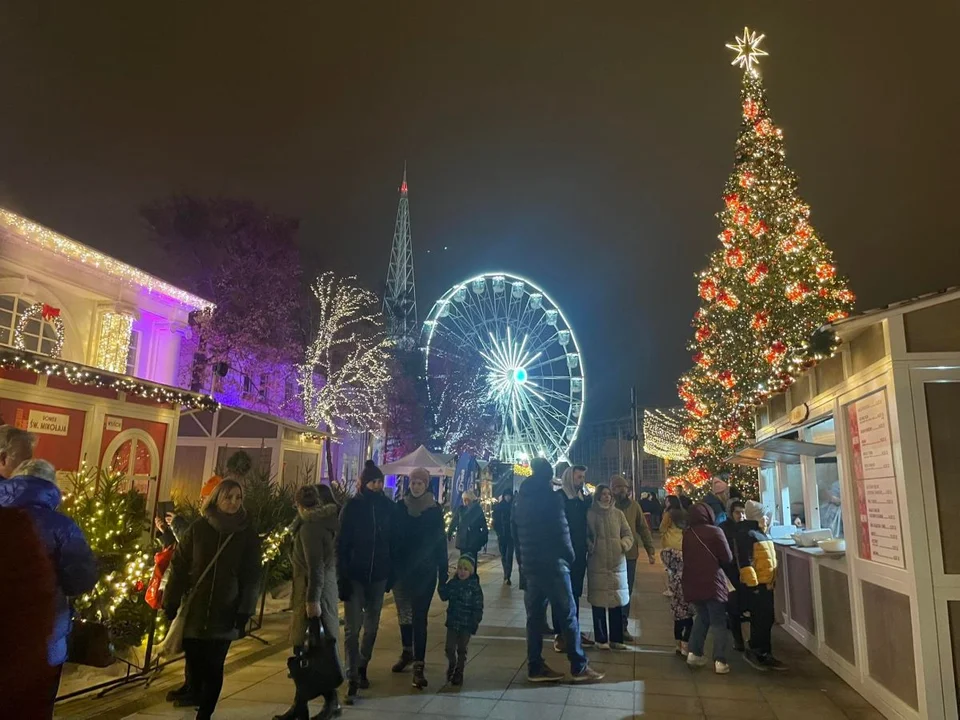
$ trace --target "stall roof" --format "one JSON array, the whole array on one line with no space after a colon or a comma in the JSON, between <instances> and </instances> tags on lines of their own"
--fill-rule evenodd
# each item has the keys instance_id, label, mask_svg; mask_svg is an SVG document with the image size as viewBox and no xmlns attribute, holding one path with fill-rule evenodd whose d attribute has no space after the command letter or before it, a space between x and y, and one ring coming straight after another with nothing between
<instances>
[{"instance_id":1,"label":"stall roof","mask_svg":"<svg viewBox=\"0 0 960 720\"><path fill-rule=\"evenodd\" d=\"M221 404L216 409L228 410L238 415L250 417L268 423L273 424L288 430L302 434L315 436L326 440L332 436L328 433L289 419L240 407L231 405ZM192 414L198 410L187 410L182 413L184 415Z\"/></svg>"},{"instance_id":2,"label":"stall roof","mask_svg":"<svg viewBox=\"0 0 960 720\"><path fill-rule=\"evenodd\" d=\"M952 286L947 288L892 303L876 308L863 311L842 319L824 325L821 329L831 329L842 338L878 321L885 315L897 312L904 312L910 308L920 305L931 304L931 305L960 298L960 286Z\"/></svg>"},{"instance_id":3,"label":"stall roof","mask_svg":"<svg viewBox=\"0 0 960 720\"><path fill-rule=\"evenodd\" d=\"M834 445L811 443L783 437L774 437L758 443L754 441L741 448L735 453L726 459L727 462L754 467L758 467L765 463L784 462L788 464L799 464L801 456L808 456L817 457L835 452L836 448Z\"/></svg>"},{"instance_id":4,"label":"stall roof","mask_svg":"<svg viewBox=\"0 0 960 720\"><path fill-rule=\"evenodd\" d=\"M441 456L435 455L422 445L414 451L403 458L381 466L381 471L386 475L406 475L418 468L424 468L433 476L453 477L454 469L452 465L444 461Z\"/></svg>"}]
</instances>

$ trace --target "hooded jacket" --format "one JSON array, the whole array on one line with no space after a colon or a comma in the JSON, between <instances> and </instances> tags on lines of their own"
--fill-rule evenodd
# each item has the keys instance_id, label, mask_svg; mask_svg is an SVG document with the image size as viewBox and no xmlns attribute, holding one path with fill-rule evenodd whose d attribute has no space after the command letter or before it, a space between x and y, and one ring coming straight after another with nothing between
<instances>
[{"instance_id":1,"label":"hooded jacket","mask_svg":"<svg viewBox=\"0 0 960 720\"><path fill-rule=\"evenodd\" d=\"M260 540L247 519L234 528L228 528L214 507L206 507L203 516L192 523L184 534L174 553L170 575L163 599L166 615L171 616L177 613L185 594L189 591L190 595L184 626L184 638L233 640L238 637L237 620L244 615L248 618L254 614L259 596L259 584L262 562ZM214 558L218 549L233 535L217 558L214 566L198 586L197 581Z\"/></svg>"},{"instance_id":2,"label":"hooded jacket","mask_svg":"<svg viewBox=\"0 0 960 720\"><path fill-rule=\"evenodd\" d=\"M291 527L293 542L291 551L292 579L291 605L293 613L290 634L291 645L300 646L304 644L308 625L307 604L312 604L319 611L324 627L334 634L339 634L338 617L338 591L336 567L336 535L339 528L339 506L331 503L311 508L298 510L298 517Z\"/></svg>"},{"instance_id":3,"label":"hooded jacket","mask_svg":"<svg viewBox=\"0 0 960 720\"><path fill-rule=\"evenodd\" d=\"M57 511L61 501L61 492L55 484L45 479L29 476L20 476L0 482L0 507L21 508L30 516L57 575L54 609L54 623L48 646L47 661L53 667L63 664L67 657L67 638L72 627L71 608L67 598L80 595L91 590L98 580L97 562L82 532L73 519Z\"/></svg>"},{"instance_id":4,"label":"hooded jacket","mask_svg":"<svg viewBox=\"0 0 960 720\"><path fill-rule=\"evenodd\" d=\"M574 549L565 511L565 497L562 493L553 491L552 474L547 468L543 473L536 472L522 483L515 497L512 518L517 559L523 573L531 575L551 575L561 571L568 571L575 559ZM584 517L584 552L586 551L585 522Z\"/></svg>"},{"instance_id":5,"label":"hooded jacket","mask_svg":"<svg viewBox=\"0 0 960 720\"><path fill-rule=\"evenodd\" d=\"M576 563L586 564L588 546L587 537L587 514L591 505L591 500L584 495L582 488L575 488L573 481L574 470L571 466L565 470L561 479L561 494L564 499L564 506Z\"/></svg>"},{"instance_id":6,"label":"hooded jacket","mask_svg":"<svg viewBox=\"0 0 960 720\"><path fill-rule=\"evenodd\" d=\"M340 580L350 580L365 584L386 581L390 587L394 579L394 560L399 551L395 538L396 528L395 517L397 510L396 505L381 492L374 492L363 486L359 492L345 504L340 519L340 533L337 545L338 568Z\"/></svg>"},{"instance_id":7,"label":"hooded jacket","mask_svg":"<svg viewBox=\"0 0 960 720\"><path fill-rule=\"evenodd\" d=\"M721 529L715 526L715 517L711 508L703 503L696 503L688 512L689 527L684 531L682 546L684 568L682 582L684 600L692 603L713 600L724 602L728 600L727 580L722 568L733 561L731 550Z\"/></svg>"},{"instance_id":8,"label":"hooded jacket","mask_svg":"<svg viewBox=\"0 0 960 720\"><path fill-rule=\"evenodd\" d=\"M473 572L466 580L461 580L455 574L443 587L442 599L448 602L446 624L447 628L457 633L476 634L483 616L484 598L475 566Z\"/></svg>"},{"instance_id":9,"label":"hooded jacket","mask_svg":"<svg viewBox=\"0 0 960 720\"><path fill-rule=\"evenodd\" d=\"M634 561L638 559L641 544L648 555L653 556L655 551L652 534L648 525L641 505L631 498L627 497L622 501L615 499L615 505L624 515L631 530L634 541L626 556L627 560ZM610 483L611 490L622 485L630 487L625 479L619 476L615 476Z\"/></svg>"},{"instance_id":10,"label":"hooded jacket","mask_svg":"<svg viewBox=\"0 0 960 720\"><path fill-rule=\"evenodd\" d=\"M738 581L751 589L763 585L769 588L774 586L777 574L777 559L773 541L762 531L758 521L747 520L737 523L734 550L739 568L739 574Z\"/></svg>"},{"instance_id":11,"label":"hooded jacket","mask_svg":"<svg viewBox=\"0 0 960 720\"><path fill-rule=\"evenodd\" d=\"M397 505L397 541L398 547L396 580L410 597L431 596L439 584L444 584L448 577L448 555L442 510L430 494L428 507L417 513L410 495Z\"/></svg>"},{"instance_id":12,"label":"hooded jacket","mask_svg":"<svg viewBox=\"0 0 960 720\"><path fill-rule=\"evenodd\" d=\"M622 511L612 504L605 509L600 503L594 502L587 515L589 552L587 573L588 583L588 600L592 606L606 608L623 607L629 600L626 554L634 545L633 533Z\"/></svg>"}]
</instances>

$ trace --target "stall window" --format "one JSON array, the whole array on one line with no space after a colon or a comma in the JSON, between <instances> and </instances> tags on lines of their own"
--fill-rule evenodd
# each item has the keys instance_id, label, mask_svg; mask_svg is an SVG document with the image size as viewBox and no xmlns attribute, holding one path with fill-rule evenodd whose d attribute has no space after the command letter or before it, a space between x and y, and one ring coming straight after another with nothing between
<instances>
[{"instance_id":1,"label":"stall window","mask_svg":"<svg viewBox=\"0 0 960 720\"><path fill-rule=\"evenodd\" d=\"M784 509L789 508L789 522L800 529L807 529L807 520L804 501L802 476L800 464L787 463L781 463L783 476L782 485L782 501Z\"/></svg>"},{"instance_id":2,"label":"stall window","mask_svg":"<svg viewBox=\"0 0 960 720\"><path fill-rule=\"evenodd\" d=\"M773 517L772 524L783 524L783 516L782 507L776 485L776 468L773 464L762 465L759 470L760 478L761 502L767 508L772 509L773 513Z\"/></svg>"},{"instance_id":3,"label":"stall window","mask_svg":"<svg viewBox=\"0 0 960 720\"><path fill-rule=\"evenodd\" d=\"M834 451L816 458L814 464L820 522L820 528L831 530L835 538L844 538L842 512L841 493L836 450L835 420L831 418L807 428L806 437L809 442L835 447Z\"/></svg>"}]
</instances>

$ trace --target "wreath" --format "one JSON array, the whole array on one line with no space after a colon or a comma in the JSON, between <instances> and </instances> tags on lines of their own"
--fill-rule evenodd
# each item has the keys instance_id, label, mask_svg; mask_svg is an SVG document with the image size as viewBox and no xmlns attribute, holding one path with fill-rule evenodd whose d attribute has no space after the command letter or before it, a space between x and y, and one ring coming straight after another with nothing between
<instances>
[{"instance_id":1,"label":"wreath","mask_svg":"<svg viewBox=\"0 0 960 720\"><path fill-rule=\"evenodd\" d=\"M50 356L56 359L60 358L62 348L64 340L64 324L60 310L45 303L38 302L29 306L22 314L16 326L14 337L14 347L19 350L26 350L24 339L25 330L28 322L35 319L47 322L53 325L56 337Z\"/></svg>"}]
</instances>

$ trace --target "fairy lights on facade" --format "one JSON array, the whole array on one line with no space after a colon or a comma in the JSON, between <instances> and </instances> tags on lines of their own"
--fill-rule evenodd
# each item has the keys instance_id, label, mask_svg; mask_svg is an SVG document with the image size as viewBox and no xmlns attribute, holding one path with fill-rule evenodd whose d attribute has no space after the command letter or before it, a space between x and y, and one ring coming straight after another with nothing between
<instances>
[{"instance_id":1,"label":"fairy lights on facade","mask_svg":"<svg viewBox=\"0 0 960 720\"><path fill-rule=\"evenodd\" d=\"M13 231L18 237L34 247L51 252L59 256L85 265L127 284L167 297L192 310L213 309L214 304L157 278L139 269L129 265L43 226L7 209L0 208L0 227L5 227Z\"/></svg>"},{"instance_id":2,"label":"fairy lights on facade","mask_svg":"<svg viewBox=\"0 0 960 720\"><path fill-rule=\"evenodd\" d=\"M116 373L125 373L133 324L133 318L129 313L114 311L107 311L102 314L100 328L100 332L94 365L98 368Z\"/></svg>"}]
</instances>

